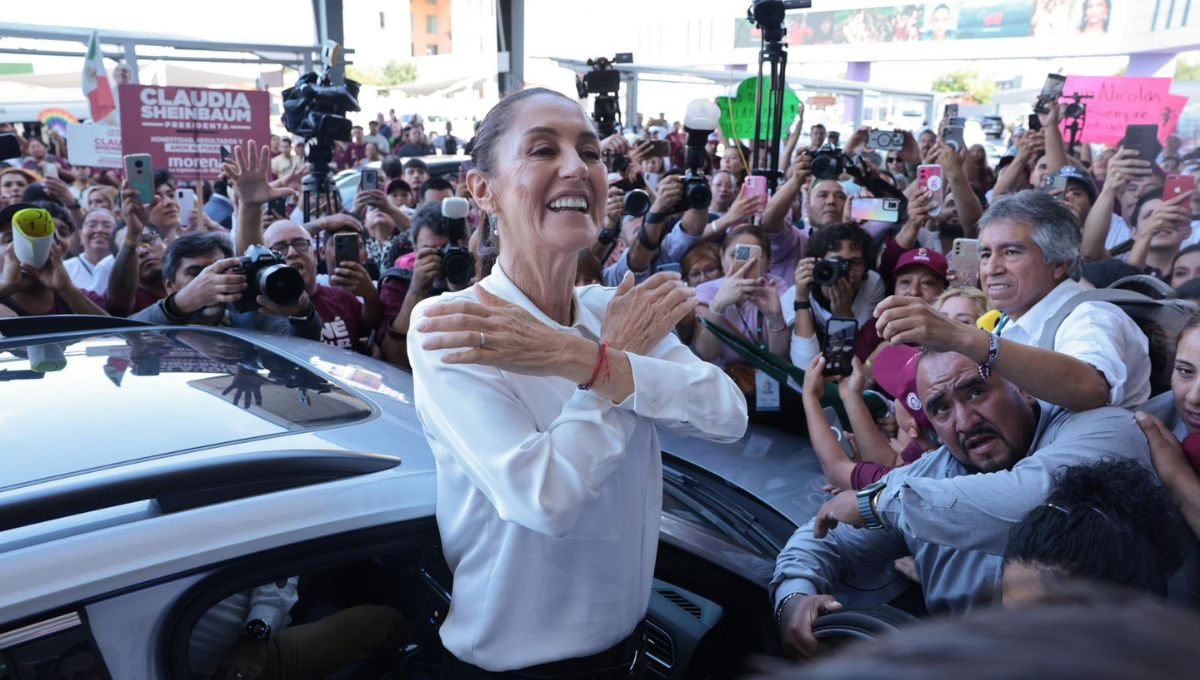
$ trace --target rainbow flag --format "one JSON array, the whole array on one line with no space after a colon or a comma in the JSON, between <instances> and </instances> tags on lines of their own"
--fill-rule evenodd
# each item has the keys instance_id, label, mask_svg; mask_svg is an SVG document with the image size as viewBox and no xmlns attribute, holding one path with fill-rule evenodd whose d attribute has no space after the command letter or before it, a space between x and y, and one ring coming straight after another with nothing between
<instances>
[{"instance_id":1,"label":"rainbow flag","mask_svg":"<svg viewBox=\"0 0 1200 680\"><path fill-rule=\"evenodd\" d=\"M76 124L80 122L72 113L60 108L52 108L41 111L38 115L38 119L44 127L57 130L64 135L68 124Z\"/></svg>"}]
</instances>

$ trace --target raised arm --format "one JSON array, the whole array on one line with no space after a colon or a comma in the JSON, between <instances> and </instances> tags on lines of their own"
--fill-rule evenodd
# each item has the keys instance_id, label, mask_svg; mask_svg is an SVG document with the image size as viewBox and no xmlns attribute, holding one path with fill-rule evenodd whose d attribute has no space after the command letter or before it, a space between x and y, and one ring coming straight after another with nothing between
<instances>
[{"instance_id":1,"label":"raised arm","mask_svg":"<svg viewBox=\"0 0 1200 680\"><path fill-rule=\"evenodd\" d=\"M1069 354L1028 346L1001 338L999 354L993 370L1036 398L1079 412L1108 405L1112 390L1101 370ZM893 344L913 344L940 351L960 352L979 364L988 360L989 334L982 330L956 322L942 315L919 298L893 296L886 299L876 308L877 324L880 336Z\"/></svg>"},{"instance_id":2,"label":"raised arm","mask_svg":"<svg viewBox=\"0 0 1200 680\"><path fill-rule=\"evenodd\" d=\"M1120 149L1109 161L1106 180L1085 220L1082 237L1082 253L1085 261L1098 261L1108 259L1109 255L1105 245L1112 225L1112 218L1118 195L1129 182L1150 175L1150 162L1139 160L1137 150Z\"/></svg>"},{"instance_id":3,"label":"raised arm","mask_svg":"<svg viewBox=\"0 0 1200 680\"><path fill-rule=\"evenodd\" d=\"M787 180L778 187L776 191L768 200L761 219L761 226L764 231L770 233L777 233L790 225L786 224L786 215L789 209L795 202L805 184L811 176L811 158L804 153L789 167Z\"/></svg>"},{"instance_id":4,"label":"raised arm","mask_svg":"<svg viewBox=\"0 0 1200 680\"><path fill-rule=\"evenodd\" d=\"M1029 165L1037 159L1043 152L1045 145L1044 137L1042 131L1028 131L1019 141L1017 154L1013 162L1008 165L1000 174L993 189L993 196L997 197L1010 193L1016 193L1029 187Z\"/></svg>"},{"instance_id":5,"label":"raised arm","mask_svg":"<svg viewBox=\"0 0 1200 680\"><path fill-rule=\"evenodd\" d=\"M224 171L236 187L238 206L237 225L232 239L236 253L241 253L250 245L263 245L262 207L272 199L295 196L295 190L287 187L275 187L268 183L270 168L270 152L266 145L259 146L251 139L244 147L236 146L233 150L232 160L223 165Z\"/></svg>"},{"instance_id":6,"label":"raised arm","mask_svg":"<svg viewBox=\"0 0 1200 680\"><path fill-rule=\"evenodd\" d=\"M110 276L106 299L107 311L114 316L129 316L133 311L138 278L139 250L144 226L149 220L149 209L138 201L138 192L133 190L126 181L122 189L122 216L125 223L125 233L116 256ZM150 207L155 207L161 199L156 196Z\"/></svg>"},{"instance_id":7,"label":"raised arm","mask_svg":"<svg viewBox=\"0 0 1200 680\"><path fill-rule=\"evenodd\" d=\"M938 164L942 166L951 195L954 199L960 223L967 238L976 238L978 234L977 223L983 212L982 205L970 184L963 169L963 157L946 144L939 142L934 146L934 156Z\"/></svg>"},{"instance_id":8,"label":"raised arm","mask_svg":"<svg viewBox=\"0 0 1200 680\"><path fill-rule=\"evenodd\" d=\"M1048 104L1048 113L1039 115L1043 125L1045 148L1045 155L1047 164L1046 175L1051 176L1060 169L1070 164L1064 144L1060 128L1061 112L1061 106L1057 101Z\"/></svg>"}]
</instances>

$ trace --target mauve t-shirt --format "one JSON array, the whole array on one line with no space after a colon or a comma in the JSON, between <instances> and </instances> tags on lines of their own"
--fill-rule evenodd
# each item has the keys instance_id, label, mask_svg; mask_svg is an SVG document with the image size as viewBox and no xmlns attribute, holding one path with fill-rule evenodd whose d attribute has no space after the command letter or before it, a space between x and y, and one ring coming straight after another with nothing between
<instances>
[{"instance_id":1,"label":"mauve t-shirt","mask_svg":"<svg viewBox=\"0 0 1200 680\"><path fill-rule=\"evenodd\" d=\"M318 285L316 290L310 298L322 321L321 341L327 344L353 350L359 346L359 340L363 337L361 319L362 305L352 293L342 288Z\"/></svg>"}]
</instances>

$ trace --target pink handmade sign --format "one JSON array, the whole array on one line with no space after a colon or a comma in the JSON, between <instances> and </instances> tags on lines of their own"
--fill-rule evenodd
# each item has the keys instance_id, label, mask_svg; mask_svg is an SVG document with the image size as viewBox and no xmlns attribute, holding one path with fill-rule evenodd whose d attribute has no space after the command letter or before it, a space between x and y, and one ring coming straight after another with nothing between
<instances>
[{"instance_id":1,"label":"pink handmade sign","mask_svg":"<svg viewBox=\"0 0 1200 680\"><path fill-rule=\"evenodd\" d=\"M1124 137L1126 125L1159 124L1159 141L1164 144L1166 137L1177 125L1182 106L1179 100L1186 104L1187 98L1170 95L1171 79L1165 78L1073 76L1069 76L1064 87L1064 103L1069 95L1077 93L1094 96L1082 102L1087 106L1086 124L1081 136L1081 142L1115 145Z\"/></svg>"}]
</instances>

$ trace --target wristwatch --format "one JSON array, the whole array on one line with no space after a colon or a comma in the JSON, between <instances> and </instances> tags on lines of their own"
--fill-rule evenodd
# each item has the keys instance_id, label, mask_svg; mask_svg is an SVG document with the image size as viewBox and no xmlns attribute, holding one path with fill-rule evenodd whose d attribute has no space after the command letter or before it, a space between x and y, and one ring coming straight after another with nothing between
<instances>
[{"instance_id":1,"label":"wristwatch","mask_svg":"<svg viewBox=\"0 0 1200 680\"><path fill-rule=\"evenodd\" d=\"M876 511L877 499L878 495L886 486L885 482L880 481L859 490L856 495L859 513L863 519L865 528L870 529L881 529L884 525Z\"/></svg>"},{"instance_id":2,"label":"wristwatch","mask_svg":"<svg viewBox=\"0 0 1200 680\"><path fill-rule=\"evenodd\" d=\"M312 321L315 311L315 307L310 303L308 310L302 315L288 317L289 321L294 324L306 324Z\"/></svg>"},{"instance_id":3,"label":"wristwatch","mask_svg":"<svg viewBox=\"0 0 1200 680\"><path fill-rule=\"evenodd\" d=\"M265 641L269 639L271 634L271 627L267 622L261 619L255 619L246 623L242 631L242 637L245 639L259 641Z\"/></svg>"}]
</instances>

